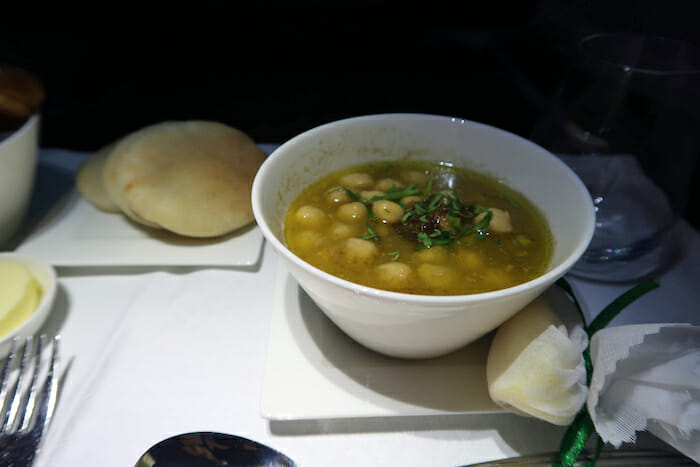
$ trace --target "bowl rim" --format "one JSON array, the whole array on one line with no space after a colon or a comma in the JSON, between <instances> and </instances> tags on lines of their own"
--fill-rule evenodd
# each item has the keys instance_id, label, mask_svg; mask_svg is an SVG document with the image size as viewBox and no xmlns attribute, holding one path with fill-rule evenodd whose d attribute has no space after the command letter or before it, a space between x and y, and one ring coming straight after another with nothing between
<instances>
[{"instance_id":1,"label":"bowl rim","mask_svg":"<svg viewBox=\"0 0 700 467\"><path fill-rule=\"evenodd\" d=\"M588 190L578 176L560 159L537 144L518 135L496 127L462 118L422 113L384 113L351 117L326 123L307 130L291 138L281 145L268 156L259 169L254 179L251 198L254 217L264 236L272 245L277 252L281 254L289 261L307 272L338 287L349 290L360 295L418 304L429 304L435 306L453 306L459 304L470 304L509 297L550 285L565 274L584 253L593 236L595 224L595 214L592 201L588 206L586 213L589 220L575 248L555 267L541 275L526 282L506 288L487 292L457 295L426 295L389 291L359 284L337 277L318 268L303 260L290 251L273 233L262 213L262 198L264 191L262 184L274 163L283 157L286 149L315 134L334 127L362 120L368 121L384 119L415 120L444 120L483 128L503 135L521 144L530 146L550 158L551 162L561 166L572 175L579 191L587 194Z\"/></svg>"},{"instance_id":2,"label":"bowl rim","mask_svg":"<svg viewBox=\"0 0 700 467\"><path fill-rule=\"evenodd\" d=\"M40 118L40 113L34 113L18 128L13 131L6 137L0 141L0 151L6 146L12 144L13 141L22 137L24 133L28 132L28 129L34 126Z\"/></svg>"},{"instance_id":3,"label":"bowl rim","mask_svg":"<svg viewBox=\"0 0 700 467\"><path fill-rule=\"evenodd\" d=\"M54 303L57 290L57 275L55 269L50 265L30 256L13 252L0 252L0 262L17 262L25 265L30 269L41 269L46 275L48 280L46 284L42 284L42 295L39 303L34 311L29 318L25 320L22 324L8 334L0 338L0 347L6 344L17 336L26 336L34 334L38 331L46 320ZM37 327L30 332L26 331L35 326Z\"/></svg>"}]
</instances>

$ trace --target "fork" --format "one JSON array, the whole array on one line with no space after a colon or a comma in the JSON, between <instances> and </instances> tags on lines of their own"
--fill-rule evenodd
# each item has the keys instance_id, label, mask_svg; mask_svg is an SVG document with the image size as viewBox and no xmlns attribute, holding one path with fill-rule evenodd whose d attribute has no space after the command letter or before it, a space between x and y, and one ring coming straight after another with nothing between
<instances>
[{"instance_id":1,"label":"fork","mask_svg":"<svg viewBox=\"0 0 700 467\"><path fill-rule=\"evenodd\" d=\"M19 340L15 338L0 375L0 467L28 467L32 465L41 445L42 440L51 420L57 400L58 385L59 335L53 338L50 359L43 384L39 387L39 375L42 369L42 354L48 338L43 334L35 345L31 336L26 338L21 350L17 348ZM17 375L12 383L12 375L16 359L19 359Z\"/></svg>"},{"instance_id":2,"label":"fork","mask_svg":"<svg viewBox=\"0 0 700 467\"><path fill-rule=\"evenodd\" d=\"M601 452L600 456L596 464L597 467L614 466L659 466L676 466L697 465L694 461L679 453L670 451L650 449L630 449L626 450L609 450ZM550 467L559 465L557 452L546 453L509 458L462 466L466 467L494 467L507 466L534 467ZM592 452L584 450L579 456L574 465L579 466L586 466L593 458Z\"/></svg>"}]
</instances>

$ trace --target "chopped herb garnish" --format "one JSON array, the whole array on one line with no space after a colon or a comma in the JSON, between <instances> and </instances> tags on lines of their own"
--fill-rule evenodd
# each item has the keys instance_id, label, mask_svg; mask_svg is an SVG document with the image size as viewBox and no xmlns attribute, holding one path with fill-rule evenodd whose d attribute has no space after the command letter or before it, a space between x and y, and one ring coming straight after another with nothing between
<instances>
[{"instance_id":1,"label":"chopped herb garnish","mask_svg":"<svg viewBox=\"0 0 700 467\"><path fill-rule=\"evenodd\" d=\"M372 221L376 221L376 217L372 211L370 203L365 201L360 195L356 193L345 187L341 187L344 192L354 201L359 202L364 205L366 209L368 214L368 218Z\"/></svg>"},{"instance_id":2,"label":"chopped herb garnish","mask_svg":"<svg viewBox=\"0 0 700 467\"><path fill-rule=\"evenodd\" d=\"M493 215L492 211L487 211L483 218L476 224L472 228L477 231L482 231L487 229L491 219Z\"/></svg>"},{"instance_id":3,"label":"chopped herb garnish","mask_svg":"<svg viewBox=\"0 0 700 467\"><path fill-rule=\"evenodd\" d=\"M428 183L423 191L424 195L428 196L432 193L432 189L433 179L429 179Z\"/></svg>"},{"instance_id":4,"label":"chopped herb garnish","mask_svg":"<svg viewBox=\"0 0 700 467\"><path fill-rule=\"evenodd\" d=\"M363 202L360 196L356 193L347 188L343 187L340 188L354 201L361 202Z\"/></svg>"},{"instance_id":5,"label":"chopped herb garnish","mask_svg":"<svg viewBox=\"0 0 700 467\"><path fill-rule=\"evenodd\" d=\"M376 231L375 230L371 225L368 225L367 229L368 235L363 236L362 239L365 240L379 240L380 238Z\"/></svg>"},{"instance_id":6,"label":"chopped herb garnish","mask_svg":"<svg viewBox=\"0 0 700 467\"><path fill-rule=\"evenodd\" d=\"M441 193L436 193L438 194L431 195L432 199L429 204L427 208L428 211L433 211L438 207L438 203L445 197L445 195Z\"/></svg>"},{"instance_id":7,"label":"chopped herb garnish","mask_svg":"<svg viewBox=\"0 0 700 467\"><path fill-rule=\"evenodd\" d=\"M400 251L395 251L393 252L388 252L384 254L388 256L391 258L391 261L397 261L400 255Z\"/></svg>"},{"instance_id":8,"label":"chopped herb garnish","mask_svg":"<svg viewBox=\"0 0 700 467\"><path fill-rule=\"evenodd\" d=\"M388 200L392 201L400 199L404 197L409 196L420 194L422 190L416 188L412 183L405 188L400 188L394 185L386 191L384 195L372 197L368 202L371 203L380 200Z\"/></svg>"},{"instance_id":9,"label":"chopped herb garnish","mask_svg":"<svg viewBox=\"0 0 700 467\"><path fill-rule=\"evenodd\" d=\"M483 240L489 235L488 226L493 215L492 211L487 211L483 218L476 224L470 228L470 232L477 232L477 238Z\"/></svg>"},{"instance_id":10,"label":"chopped herb garnish","mask_svg":"<svg viewBox=\"0 0 700 467\"><path fill-rule=\"evenodd\" d=\"M508 201L513 207L517 208L521 207L519 205L509 194L505 193L501 193L502 198Z\"/></svg>"},{"instance_id":11,"label":"chopped herb garnish","mask_svg":"<svg viewBox=\"0 0 700 467\"><path fill-rule=\"evenodd\" d=\"M419 232L417 235L418 240L423 244L415 249L431 248L433 241L425 232Z\"/></svg>"},{"instance_id":12,"label":"chopped herb garnish","mask_svg":"<svg viewBox=\"0 0 700 467\"><path fill-rule=\"evenodd\" d=\"M448 245L455 241L459 241L466 235L475 234L479 239L484 239L489 235L488 226L492 217L492 213L482 205L471 206L463 203L455 189L439 193L428 193L421 202L417 203L402 216L400 229L406 235L415 238L419 244L417 249L428 248L438 245ZM482 219L472 226L473 219L481 213L485 213Z\"/></svg>"},{"instance_id":13,"label":"chopped herb garnish","mask_svg":"<svg viewBox=\"0 0 700 467\"><path fill-rule=\"evenodd\" d=\"M368 217L371 222L378 221L372 210L372 203L381 200L397 201L407 196L414 196L423 193L423 199L411 208L406 210L401 218L399 228L403 234L413 238L419 243L417 249L429 248L439 245L448 245L455 241L461 242L464 236L475 234L477 238L482 240L488 237L489 231L488 227L492 217L492 212L482 205L467 205L461 200L457 191L453 189L434 193L432 191L433 180L430 180L423 191L412 184L403 188L393 185L382 196L374 196L366 201L360 195L345 187L340 187L351 199L364 205L368 213ZM379 236L370 223L367 228L368 234L361 238L367 240L380 240ZM473 219L483 213L485 213L478 223L472 225ZM384 207L384 212L391 212L388 208Z\"/></svg>"}]
</instances>

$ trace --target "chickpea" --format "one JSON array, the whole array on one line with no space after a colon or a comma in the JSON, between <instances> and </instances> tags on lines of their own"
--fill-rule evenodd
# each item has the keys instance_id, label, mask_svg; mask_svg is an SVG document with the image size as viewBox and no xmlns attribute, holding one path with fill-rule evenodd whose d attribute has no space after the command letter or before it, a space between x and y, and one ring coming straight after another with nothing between
<instances>
[{"instance_id":1,"label":"chickpea","mask_svg":"<svg viewBox=\"0 0 700 467\"><path fill-rule=\"evenodd\" d=\"M350 238L345 241L342 249L342 253L346 261L353 264L370 264L379 253L377 246L372 241L355 238Z\"/></svg>"},{"instance_id":2,"label":"chickpea","mask_svg":"<svg viewBox=\"0 0 700 467\"><path fill-rule=\"evenodd\" d=\"M308 205L306 205L299 208L295 213L294 218L297 224L303 227L317 229L323 226L327 220L326 215L322 210L316 207Z\"/></svg>"},{"instance_id":3,"label":"chickpea","mask_svg":"<svg viewBox=\"0 0 700 467\"><path fill-rule=\"evenodd\" d=\"M371 188L374 184L374 180L369 174L363 173L351 173L347 174L340 178L339 183L343 186L349 189L354 190L358 190L367 189Z\"/></svg>"},{"instance_id":4,"label":"chickpea","mask_svg":"<svg viewBox=\"0 0 700 467\"><path fill-rule=\"evenodd\" d=\"M460 265L464 268L469 271L478 271L484 268L484 262L480 255L474 251L461 249L457 254L457 259Z\"/></svg>"},{"instance_id":5,"label":"chickpea","mask_svg":"<svg viewBox=\"0 0 700 467\"><path fill-rule=\"evenodd\" d=\"M381 191L375 190L366 190L360 192L360 196L366 201L368 201L374 197L377 196L383 196L385 193Z\"/></svg>"},{"instance_id":6,"label":"chickpea","mask_svg":"<svg viewBox=\"0 0 700 467\"><path fill-rule=\"evenodd\" d=\"M401 204L410 209L411 208L421 201L422 201L421 197L413 195L409 195L411 196L406 196L402 198L401 197L400 204Z\"/></svg>"},{"instance_id":7,"label":"chickpea","mask_svg":"<svg viewBox=\"0 0 700 467\"><path fill-rule=\"evenodd\" d=\"M399 289L407 286L413 273L411 266L407 264L399 262L391 262L382 264L376 267L375 272L377 278L386 288Z\"/></svg>"},{"instance_id":8,"label":"chickpea","mask_svg":"<svg viewBox=\"0 0 700 467\"><path fill-rule=\"evenodd\" d=\"M432 247L419 250L413 253L413 258L417 261L421 263L439 264L443 264L447 262L448 258L448 252L444 247L440 246L434 246Z\"/></svg>"},{"instance_id":9,"label":"chickpea","mask_svg":"<svg viewBox=\"0 0 700 467\"><path fill-rule=\"evenodd\" d=\"M390 224L378 223L374 223L374 228L377 234L381 237L389 236L393 232L393 228Z\"/></svg>"},{"instance_id":10,"label":"chickpea","mask_svg":"<svg viewBox=\"0 0 700 467\"><path fill-rule=\"evenodd\" d=\"M291 240L291 245L300 251L306 253L311 252L319 248L325 242L320 232L313 230L305 230L297 233Z\"/></svg>"},{"instance_id":11,"label":"chickpea","mask_svg":"<svg viewBox=\"0 0 700 467\"><path fill-rule=\"evenodd\" d=\"M375 185L375 190L380 190L385 192L393 187L400 188L404 186L402 182L391 178L385 178L378 181Z\"/></svg>"},{"instance_id":12,"label":"chickpea","mask_svg":"<svg viewBox=\"0 0 700 467\"><path fill-rule=\"evenodd\" d=\"M406 170L401 172L400 177L403 181L409 184L413 184L417 186L421 186L428 182L429 175L426 171L410 170Z\"/></svg>"},{"instance_id":13,"label":"chickpea","mask_svg":"<svg viewBox=\"0 0 700 467\"><path fill-rule=\"evenodd\" d=\"M337 216L340 220L353 223L366 222L368 218L367 208L360 202L352 202L350 203L341 205L337 211Z\"/></svg>"},{"instance_id":14,"label":"chickpea","mask_svg":"<svg viewBox=\"0 0 700 467\"><path fill-rule=\"evenodd\" d=\"M357 228L348 225L344 223L339 222L335 222L330 226L328 233L329 237L334 240L343 240L350 237L354 236L358 234Z\"/></svg>"},{"instance_id":15,"label":"chickpea","mask_svg":"<svg viewBox=\"0 0 700 467\"><path fill-rule=\"evenodd\" d=\"M338 187L334 187L328 190L325 195L326 200L329 205L339 205L347 203L352 200L342 187Z\"/></svg>"},{"instance_id":16,"label":"chickpea","mask_svg":"<svg viewBox=\"0 0 700 467\"><path fill-rule=\"evenodd\" d=\"M488 208L492 215L489 225L489 231L497 234L504 233L508 233L512 231L512 226L510 216L510 214L506 211L495 208ZM487 213L486 212L482 212L473 219L475 224L483 220Z\"/></svg>"},{"instance_id":17,"label":"chickpea","mask_svg":"<svg viewBox=\"0 0 700 467\"><path fill-rule=\"evenodd\" d=\"M497 289L508 288L511 284L512 280L509 274L505 270L489 269L484 273L483 279L485 283L489 284L492 288Z\"/></svg>"},{"instance_id":18,"label":"chickpea","mask_svg":"<svg viewBox=\"0 0 700 467\"><path fill-rule=\"evenodd\" d=\"M431 264L422 264L417 268L417 273L420 280L430 288L436 290L446 290L453 286L457 281L458 276L452 268L446 266Z\"/></svg>"},{"instance_id":19,"label":"chickpea","mask_svg":"<svg viewBox=\"0 0 700 467\"><path fill-rule=\"evenodd\" d=\"M395 223L399 222L404 214L404 209L398 204L392 201L386 200L378 200L372 204L372 211L375 216L384 223Z\"/></svg>"}]
</instances>

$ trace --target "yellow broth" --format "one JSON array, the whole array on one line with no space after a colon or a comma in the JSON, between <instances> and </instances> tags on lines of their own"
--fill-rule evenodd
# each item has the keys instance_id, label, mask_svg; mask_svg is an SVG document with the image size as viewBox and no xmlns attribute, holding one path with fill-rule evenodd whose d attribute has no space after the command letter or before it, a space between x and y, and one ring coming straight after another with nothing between
<instances>
[{"instance_id":1,"label":"yellow broth","mask_svg":"<svg viewBox=\"0 0 700 467\"><path fill-rule=\"evenodd\" d=\"M383 162L352 167L327 175L306 188L290 206L285 218L285 239L290 250L307 262L324 271L344 279L371 287L405 293L432 295L455 295L485 292L510 287L532 279L543 273L551 257L552 237L544 217L534 205L521 194L492 178L469 170L428 162Z\"/></svg>"}]
</instances>

